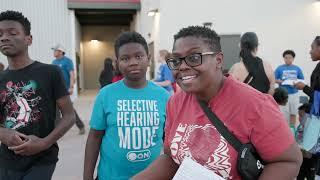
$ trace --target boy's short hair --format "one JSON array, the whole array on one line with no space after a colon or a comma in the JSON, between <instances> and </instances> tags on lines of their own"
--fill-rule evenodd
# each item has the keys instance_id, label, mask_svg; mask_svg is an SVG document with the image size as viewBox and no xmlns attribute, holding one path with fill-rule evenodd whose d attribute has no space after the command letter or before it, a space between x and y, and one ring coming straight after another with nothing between
<instances>
[{"instance_id":1,"label":"boy's short hair","mask_svg":"<svg viewBox=\"0 0 320 180\"><path fill-rule=\"evenodd\" d=\"M298 110L301 110L307 113L311 113L310 112L311 105L309 103L305 103L299 107Z\"/></svg>"},{"instance_id":2,"label":"boy's short hair","mask_svg":"<svg viewBox=\"0 0 320 180\"><path fill-rule=\"evenodd\" d=\"M288 99L288 94L287 90L281 87L279 87L275 89L273 96L274 100L279 104L281 104L285 103Z\"/></svg>"},{"instance_id":3,"label":"boy's short hair","mask_svg":"<svg viewBox=\"0 0 320 180\"><path fill-rule=\"evenodd\" d=\"M136 43L141 44L144 48L146 52L146 54L149 54L148 47L147 43L145 39L142 35L136 32L124 32L120 34L115 42L115 45L114 45L116 57L118 58L119 52L119 48L124 45L130 43Z\"/></svg>"},{"instance_id":4,"label":"boy's short hair","mask_svg":"<svg viewBox=\"0 0 320 180\"><path fill-rule=\"evenodd\" d=\"M287 50L283 52L283 57L287 56L285 55L291 55L294 59L295 57L295 52L292 50Z\"/></svg>"},{"instance_id":5,"label":"boy's short hair","mask_svg":"<svg viewBox=\"0 0 320 180\"><path fill-rule=\"evenodd\" d=\"M4 21L6 20L11 21L15 21L21 24L23 28L26 35L30 35L31 29L31 25L29 20L20 12L8 10L7 11L1 12L0 15L0 21Z\"/></svg>"},{"instance_id":6,"label":"boy's short hair","mask_svg":"<svg viewBox=\"0 0 320 180\"><path fill-rule=\"evenodd\" d=\"M177 34L174 35L174 43L175 43L177 39L192 36L190 37L195 37L203 39L203 40L209 47L212 51L216 52L220 52L221 50L220 38L217 33L213 30L209 28L202 26L190 26L180 30Z\"/></svg>"}]
</instances>

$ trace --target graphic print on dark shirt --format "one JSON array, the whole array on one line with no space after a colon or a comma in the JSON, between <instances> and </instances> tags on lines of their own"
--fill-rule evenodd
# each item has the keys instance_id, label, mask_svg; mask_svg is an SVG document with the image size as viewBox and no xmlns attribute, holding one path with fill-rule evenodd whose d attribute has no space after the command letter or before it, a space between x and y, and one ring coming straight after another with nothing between
<instances>
[{"instance_id":1,"label":"graphic print on dark shirt","mask_svg":"<svg viewBox=\"0 0 320 180\"><path fill-rule=\"evenodd\" d=\"M55 127L56 105L56 101L60 98L68 95L61 71L58 66L41 63L36 61L22 69L16 70L11 70L7 69L0 73L0 121L2 128L11 129L27 135L33 135L43 139L50 134ZM0 144L0 168L19 170L26 170L34 165L52 164L58 162L58 147L56 143L47 149L35 155L27 156L17 155L4 144Z\"/></svg>"},{"instance_id":2,"label":"graphic print on dark shirt","mask_svg":"<svg viewBox=\"0 0 320 180\"><path fill-rule=\"evenodd\" d=\"M36 95L37 83L33 80L27 82L23 82L15 83L11 81L6 83L6 89L1 91L0 90L0 94L1 102L8 102L4 107L4 109L7 113L6 119L4 119L4 127L17 130L20 128L22 128L33 122L39 121L41 116L41 109L39 105L41 98L40 96Z\"/></svg>"}]
</instances>

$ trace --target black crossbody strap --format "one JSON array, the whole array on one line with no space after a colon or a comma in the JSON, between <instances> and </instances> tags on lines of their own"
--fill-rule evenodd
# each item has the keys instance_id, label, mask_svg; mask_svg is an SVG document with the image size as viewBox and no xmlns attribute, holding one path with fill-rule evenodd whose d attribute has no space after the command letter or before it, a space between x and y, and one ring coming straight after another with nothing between
<instances>
[{"instance_id":1,"label":"black crossbody strap","mask_svg":"<svg viewBox=\"0 0 320 180\"><path fill-rule=\"evenodd\" d=\"M243 83L248 84L251 79L252 78L253 78L252 74L250 73L249 73L243 82Z\"/></svg>"},{"instance_id":2,"label":"black crossbody strap","mask_svg":"<svg viewBox=\"0 0 320 180\"><path fill-rule=\"evenodd\" d=\"M207 105L207 103L203 101L199 100L198 101L201 107L207 116L208 118L216 128L218 131L228 142L230 144L239 152L242 145L242 144L227 128L215 114L215 113L211 111Z\"/></svg>"}]
</instances>

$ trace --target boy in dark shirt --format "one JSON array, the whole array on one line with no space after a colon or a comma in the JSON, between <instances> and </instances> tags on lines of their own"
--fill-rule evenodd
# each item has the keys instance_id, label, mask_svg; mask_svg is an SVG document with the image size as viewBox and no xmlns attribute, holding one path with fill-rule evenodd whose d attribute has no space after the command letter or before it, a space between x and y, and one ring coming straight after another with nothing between
<instances>
[{"instance_id":1,"label":"boy in dark shirt","mask_svg":"<svg viewBox=\"0 0 320 180\"><path fill-rule=\"evenodd\" d=\"M26 180L50 180L58 160L58 146L56 141L66 133L74 123L75 119L73 108L62 78L61 72L56 66L44 64L31 59L28 54L28 48L32 43L32 37L30 33L30 21L19 12L11 11L0 12L0 51L7 57L8 63L8 68L0 75L0 139L1 143L0 150L0 179L11 180L21 179ZM62 119L59 124L55 127L55 120L56 104L62 113Z\"/></svg>"}]
</instances>

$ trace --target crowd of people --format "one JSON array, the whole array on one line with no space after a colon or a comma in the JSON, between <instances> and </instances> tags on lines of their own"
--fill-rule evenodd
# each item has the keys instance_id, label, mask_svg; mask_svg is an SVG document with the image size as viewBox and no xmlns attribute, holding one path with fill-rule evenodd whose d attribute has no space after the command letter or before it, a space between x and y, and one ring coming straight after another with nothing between
<instances>
[{"instance_id":1,"label":"crowd of people","mask_svg":"<svg viewBox=\"0 0 320 180\"><path fill-rule=\"evenodd\" d=\"M301 69L292 63L296 55L291 49L283 52L284 63L274 71L268 63L257 56L257 51L259 43L257 35L253 32L248 32L242 35L240 43L240 62L233 65L228 74L223 71L224 58L219 36L214 30L201 26L190 26L181 29L174 36L172 52L162 49L159 53L160 67L155 80L148 80L146 75L150 60L148 45L144 37L136 32L122 32L117 38L114 45L116 59L106 58L104 62L104 68L99 77L100 89L95 101L89 125L90 127L86 143L83 176L83 180L132 179L171 179L186 166L179 166L190 161L198 164L200 168L210 170L211 175L225 179L244 179L242 169L238 167L239 160L241 153L209 118L202 105L207 107L241 144L249 144L256 151L262 162L258 169L264 168L256 179L310 179L315 177L318 159L317 155L302 151L295 139L296 120L300 119L309 113L309 104L299 105L298 89L302 91L310 97L310 104L314 103L314 93L320 90L320 65L318 64L312 73L310 87L303 81L304 77ZM0 180L50 180L58 160L58 146L56 142L76 123L80 134L85 134L84 125L73 107L70 98L73 92L75 81L73 62L65 56L65 49L60 45L53 47L55 59L50 65L33 60L28 53L28 47L32 45L31 25L29 21L22 13L14 11L5 11L0 13L0 51L8 59L8 67L0 72ZM318 35L312 42L310 53L312 61L320 61L320 39ZM180 87L180 91L174 92L176 86ZM94 173L98 161L96 178Z\"/></svg>"}]
</instances>

